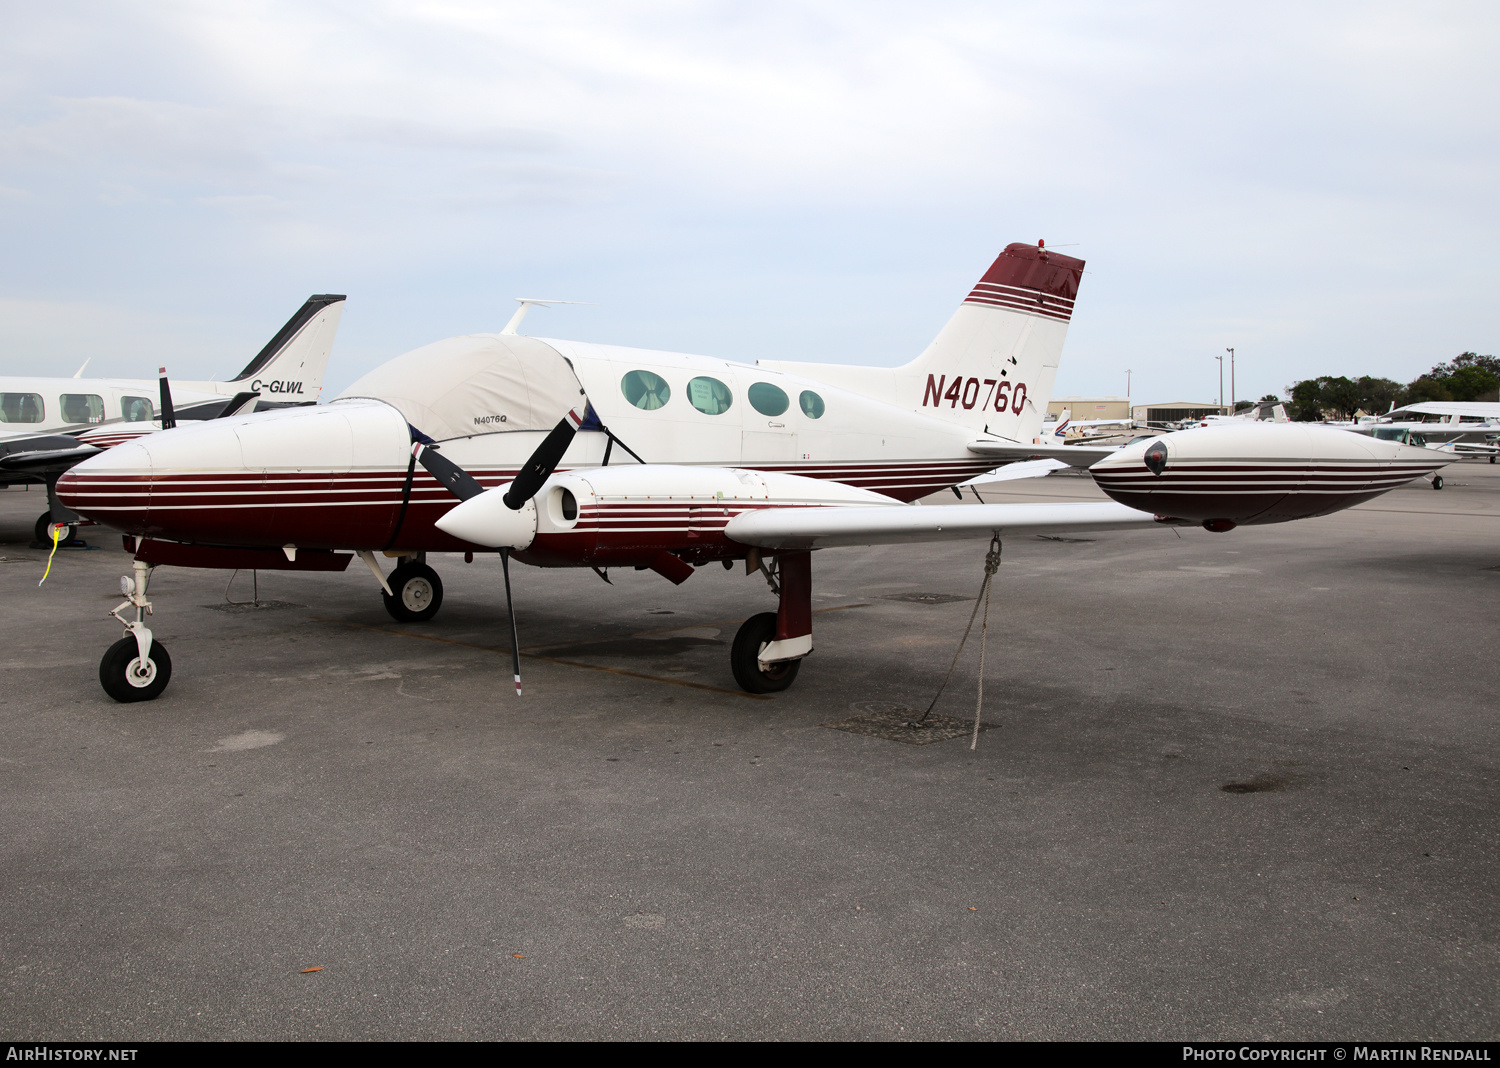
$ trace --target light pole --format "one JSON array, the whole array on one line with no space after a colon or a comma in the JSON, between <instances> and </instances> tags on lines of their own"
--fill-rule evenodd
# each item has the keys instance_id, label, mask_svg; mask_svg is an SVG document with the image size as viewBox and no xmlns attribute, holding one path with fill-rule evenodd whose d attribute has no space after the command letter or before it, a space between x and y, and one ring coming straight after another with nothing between
<instances>
[{"instance_id":1,"label":"light pole","mask_svg":"<svg viewBox=\"0 0 1500 1068\"><path fill-rule=\"evenodd\" d=\"M1219 363L1219 391L1218 402L1222 415L1223 401L1223 377L1222 373L1223 369L1222 363L1224 356L1216 356L1214 357Z\"/></svg>"},{"instance_id":2,"label":"light pole","mask_svg":"<svg viewBox=\"0 0 1500 1068\"><path fill-rule=\"evenodd\" d=\"M1229 353L1231 362L1231 387L1230 391L1231 399L1231 414L1234 414L1234 408L1236 400L1235 393L1234 362L1234 356L1235 350L1232 346L1225 349Z\"/></svg>"},{"instance_id":3,"label":"light pole","mask_svg":"<svg viewBox=\"0 0 1500 1068\"><path fill-rule=\"evenodd\" d=\"M1127 376L1127 418L1133 421L1133 407L1131 403L1131 376L1133 372L1129 368L1125 372Z\"/></svg>"}]
</instances>

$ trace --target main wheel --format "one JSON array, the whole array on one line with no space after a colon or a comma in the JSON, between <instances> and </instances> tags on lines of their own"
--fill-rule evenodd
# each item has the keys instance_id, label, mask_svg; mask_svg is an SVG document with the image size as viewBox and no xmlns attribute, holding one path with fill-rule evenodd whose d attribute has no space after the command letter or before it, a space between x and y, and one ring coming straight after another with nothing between
<instances>
[{"instance_id":1,"label":"main wheel","mask_svg":"<svg viewBox=\"0 0 1500 1068\"><path fill-rule=\"evenodd\" d=\"M1442 476L1438 475L1434 477L1432 485L1435 490L1441 490L1444 484Z\"/></svg>"},{"instance_id":2,"label":"main wheel","mask_svg":"<svg viewBox=\"0 0 1500 1068\"><path fill-rule=\"evenodd\" d=\"M145 664L140 660L137 642L134 636L128 636L116 642L106 651L99 665L100 682L107 694L119 702L126 703L156 699L164 690L171 677L171 660L164 646L153 639Z\"/></svg>"},{"instance_id":3,"label":"main wheel","mask_svg":"<svg viewBox=\"0 0 1500 1068\"><path fill-rule=\"evenodd\" d=\"M50 546L52 542L51 528L53 524L50 510L39 515L34 527L34 537L36 542ZM76 537L77 529L76 525L66 525L58 538L58 543L62 544L72 540Z\"/></svg>"},{"instance_id":4,"label":"main wheel","mask_svg":"<svg viewBox=\"0 0 1500 1068\"><path fill-rule=\"evenodd\" d=\"M437 613L443 598L443 585L436 571L424 564L414 562L401 564L386 579L395 596L381 594L387 612L399 622L419 622L429 620Z\"/></svg>"},{"instance_id":5,"label":"main wheel","mask_svg":"<svg viewBox=\"0 0 1500 1068\"><path fill-rule=\"evenodd\" d=\"M731 648L731 667L737 683L746 691L752 693L772 693L787 689L795 679L801 664L801 659L778 662L762 667L758 660L759 653L774 639L777 626L777 614L768 612L756 615L745 621L738 630Z\"/></svg>"}]
</instances>

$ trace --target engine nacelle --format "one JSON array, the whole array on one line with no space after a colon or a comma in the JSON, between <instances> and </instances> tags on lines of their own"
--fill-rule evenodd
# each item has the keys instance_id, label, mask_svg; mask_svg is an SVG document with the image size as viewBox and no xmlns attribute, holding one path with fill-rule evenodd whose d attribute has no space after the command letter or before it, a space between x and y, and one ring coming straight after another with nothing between
<instances>
[{"instance_id":1,"label":"engine nacelle","mask_svg":"<svg viewBox=\"0 0 1500 1068\"><path fill-rule=\"evenodd\" d=\"M902 505L890 497L843 484L777 472L678 465L627 465L616 467L582 469L552 475L533 498L534 521L508 510L501 499L507 486L496 487L453 508L435 523L441 531L477 545L514 548L520 560L542 566L659 566L662 552L692 564L744 556L749 548L727 539L723 527L740 512L762 508Z\"/></svg>"}]
</instances>

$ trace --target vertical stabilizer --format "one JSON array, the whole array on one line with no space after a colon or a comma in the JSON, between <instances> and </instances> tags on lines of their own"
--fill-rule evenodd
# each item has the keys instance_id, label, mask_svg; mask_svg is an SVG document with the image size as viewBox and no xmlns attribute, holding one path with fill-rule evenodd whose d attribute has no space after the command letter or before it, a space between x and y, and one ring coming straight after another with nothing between
<instances>
[{"instance_id":1,"label":"vertical stabilizer","mask_svg":"<svg viewBox=\"0 0 1500 1068\"><path fill-rule=\"evenodd\" d=\"M1048 251L1040 244L1012 243L1005 248L932 342L914 361L898 368L857 367L845 365L759 361L763 365L827 383L967 427L977 434L986 432L1029 444L1040 434L1084 266L1083 260Z\"/></svg>"},{"instance_id":2,"label":"vertical stabilizer","mask_svg":"<svg viewBox=\"0 0 1500 1068\"><path fill-rule=\"evenodd\" d=\"M1041 431L1085 261L1047 251L1042 246L1016 243L1007 246L921 356L897 371L897 391L903 406L1017 441L1029 442Z\"/></svg>"},{"instance_id":3,"label":"vertical stabilizer","mask_svg":"<svg viewBox=\"0 0 1500 1068\"><path fill-rule=\"evenodd\" d=\"M346 297L342 295L323 294L311 296L241 373L223 385L233 392L246 391L260 394L268 402L311 402L317 400Z\"/></svg>"}]
</instances>

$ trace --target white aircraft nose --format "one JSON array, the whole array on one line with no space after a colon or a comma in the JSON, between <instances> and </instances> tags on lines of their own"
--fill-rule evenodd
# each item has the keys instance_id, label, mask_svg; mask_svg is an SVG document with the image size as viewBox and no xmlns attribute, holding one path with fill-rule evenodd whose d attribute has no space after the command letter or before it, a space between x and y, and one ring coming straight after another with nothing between
<instances>
[{"instance_id":1,"label":"white aircraft nose","mask_svg":"<svg viewBox=\"0 0 1500 1068\"><path fill-rule=\"evenodd\" d=\"M512 510L503 503L503 496L511 484L507 483L458 504L435 522L437 528L450 535L472 544L494 548L504 547L519 550L527 548L535 537L538 521L536 505L531 499L519 510Z\"/></svg>"}]
</instances>

